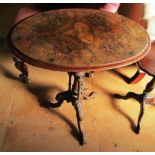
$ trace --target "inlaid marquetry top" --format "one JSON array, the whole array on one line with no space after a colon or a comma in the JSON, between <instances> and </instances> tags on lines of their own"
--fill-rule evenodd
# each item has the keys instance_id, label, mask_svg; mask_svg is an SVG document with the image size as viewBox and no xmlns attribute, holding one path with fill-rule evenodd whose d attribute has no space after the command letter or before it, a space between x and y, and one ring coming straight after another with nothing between
<instances>
[{"instance_id":1,"label":"inlaid marquetry top","mask_svg":"<svg viewBox=\"0 0 155 155\"><path fill-rule=\"evenodd\" d=\"M143 28L143 27L132 21L120 15L115 14L99 10L85 9L63 9L57 10L44 12L34 15L23 20L14 26L8 35L8 44L11 49L16 56L21 59L31 64L39 67L53 70L64 71L90 71L110 69L127 65L135 62L144 57L147 53L149 49L150 45L150 41L147 34Z\"/></svg>"}]
</instances>

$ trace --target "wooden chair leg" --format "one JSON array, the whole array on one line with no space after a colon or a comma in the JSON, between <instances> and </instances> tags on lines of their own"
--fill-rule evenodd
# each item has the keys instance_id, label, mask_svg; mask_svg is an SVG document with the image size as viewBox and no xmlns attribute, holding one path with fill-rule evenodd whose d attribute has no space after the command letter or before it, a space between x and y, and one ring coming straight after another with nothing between
<instances>
[{"instance_id":1,"label":"wooden chair leg","mask_svg":"<svg viewBox=\"0 0 155 155\"><path fill-rule=\"evenodd\" d=\"M140 96L139 100L140 98L139 103L140 101L140 111L137 124L135 131L136 134L139 134L140 128L140 123L144 113L144 107L145 101L148 97L151 92L154 88L155 79L155 75L150 82L146 85L146 87L143 92Z\"/></svg>"},{"instance_id":2,"label":"wooden chair leg","mask_svg":"<svg viewBox=\"0 0 155 155\"><path fill-rule=\"evenodd\" d=\"M139 82L145 77L146 73L142 71L139 69L138 69L136 73L130 78L129 83L130 84L137 84Z\"/></svg>"},{"instance_id":3,"label":"wooden chair leg","mask_svg":"<svg viewBox=\"0 0 155 155\"><path fill-rule=\"evenodd\" d=\"M138 119L137 125L135 129L135 133L138 134L139 134L140 130L140 123L142 118L144 114L144 101L140 102L140 111Z\"/></svg>"}]
</instances>

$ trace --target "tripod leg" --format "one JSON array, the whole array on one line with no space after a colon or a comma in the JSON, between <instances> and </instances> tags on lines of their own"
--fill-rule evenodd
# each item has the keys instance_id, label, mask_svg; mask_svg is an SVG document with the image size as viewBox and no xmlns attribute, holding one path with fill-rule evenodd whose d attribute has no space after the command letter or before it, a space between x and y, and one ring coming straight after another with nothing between
<instances>
[{"instance_id":1,"label":"tripod leg","mask_svg":"<svg viewBox=\"0 0 155 155\"><path fill-rule=\"evenodd\" d=\"M72 72L68 72L69 79L68 86L68 91L71 92L71 88L72 78L73 73Z\"/></svg>"},{"instance_id":2,"label":"tripod leg","mask_svg":"<svg viewBox=\"0 0 155 155\"><path fill-rule=\"evenodd\" d=\"M22 74L19 75L20 80L25 83L28 83L29 82L28 75L28 69L25 63L17 58L15 57L13 57L13 59L15 62L15 67L20 71L21 71Z\"/></svg>"},{"instance_id":3,"label":"tripod leg","mask_svg":"<svg viewBox=\"0 0 155 155\"><path fill-rule=\"evenodd\" d=\"M74 103L74 108L75 106L77 120L78 126L80 137L80 144L83 145L84 143L84 135L83 135L81 123L82 119L82 115L81 102L81 92L83 88L82 89L83 82L83 78L84 76L83 75L85 74L75 73L75 76L74 81L75 79L74 87L76 84L77 88L77 98Z\"/></svg>"}]
</instances>

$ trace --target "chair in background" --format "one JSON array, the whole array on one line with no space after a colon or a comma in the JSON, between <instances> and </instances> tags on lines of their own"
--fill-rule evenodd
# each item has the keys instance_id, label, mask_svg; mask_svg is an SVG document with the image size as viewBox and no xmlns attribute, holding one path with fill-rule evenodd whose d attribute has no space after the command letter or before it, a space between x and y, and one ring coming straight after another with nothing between
<instances>
[{"instance_id":1,"label":"chair in background","mask_svg":"<svg viewBox=\"0 0 155 155\"><path fill-rule=\"evenodd\" d=\"M123 15L137 22L143 26L146 30L151 40L151 47L149 53L144 58L137 62L138 71L132 76L128 83L133 84L135 84L142 80L146 74L147 74L153 77L152 78L150 82L148 82L142 94L136 94L132 92L127 93L127 95L123 96L117 94L114 96L121 99L125 99L134 98L140 103L140 111L137 124L134 132L138 134L140 130L140 122L143 116L144 112L144 107L145 103L154 104L155 104L155 98L149 96L150 92L154 89L155 77L155 29L154 30L153 26L155 27L155 4L149 4L143 3L145 4L139 4L133 3L131 4L122 4L119 10L119 14Z\"/></svg>"},{"instance_id":2,"label":"chair in background","mask_svg":"<svg viewBox=\"0 0 155 155\"><path fill-rule=\"evenodd\" d=\"M145 28L149 35L152 43L151 44L151 48L149 54L137 63L138 70L137 71L131 78L128 83L135 84L139 82L143 79L146 74L153 76L155 75L155 60L154 62L155 56L155 30L153 27L153 26L155 27L155 4L149 4L135 3L129 4L125 3L127 4L122 4L119 10L119 13L135 21L140 24Z\"/></svg>"}]
</instances>

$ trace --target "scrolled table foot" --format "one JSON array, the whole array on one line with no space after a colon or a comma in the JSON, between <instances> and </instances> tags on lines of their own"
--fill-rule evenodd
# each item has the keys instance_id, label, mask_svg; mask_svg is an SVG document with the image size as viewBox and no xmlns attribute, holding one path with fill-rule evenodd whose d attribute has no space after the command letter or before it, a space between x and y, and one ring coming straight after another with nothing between
<instances>
[{"instance_id":1,"label":"scrolled table foot","mask_svg":"<svg viewBox=\"0 0 155 155\"><path fill-rule=\"evenodd\" d=\"M29 83L30 81L28 78L28 76L24 74L20 74L19 77L20 80L24 83Z\"/></svg>"},{"instance_id":2,"label":"scrolled table foot","mask_svg":"<svg viewBox=\"0 0 155 155\"><path fill-rule=\"evenodd\" d=\"M14 56L13 59L15 63L15 67L20 71L23 73L19 75L19 79L24 83L29 83L30 80L28 78L28 69L25 63L17 58L17 57Z\"/></svg>"},{"instance_id":3,"label":"scrolled table foot","mask_svg":"<svg viewBox=\"0 0 155 155\"><path fill-rule=\"evenodd\" d=\"M53 103L49 101L42 101L40 102L40 106L47 108L56 108L60 107L64 100L68 101L66 102L70 102L74 99L73 98L69 91L63 91L65 92L60 92L60 93L56 95L55 100L56 98L56 102L54 103Z\"/></svg>"},{"instance_id":4,"label":"scrolled table foot","mask_svg":"<svg viewBox=\"0 0 155 155\"><path fill-rule=\"evenodd\" d=\"M69 75L68 89L67 91L61 92L60 93L56 95L55 100L56 98L56 102L53 103L48 101L44 101L40 103L40 106L47 108L56 108L60 107L64 100L68 103L70 102L74 106L76 113L76 117L78 126L79 134L79 143L82 145L86 143L84 137L84 135L82 129L82 123L83 115L81 105L81 100L83 99L87 99L92 98L94 97L96 93L94 92L89 93L86 97L87 91L88 90L83 88L83 83L84 77L86 77L84 72L71 72L67 74ZM72 80L73 77L73 82Z\"/></svg>"}]
</instances>

